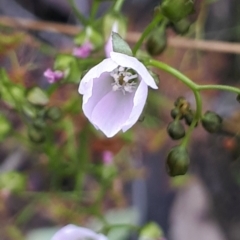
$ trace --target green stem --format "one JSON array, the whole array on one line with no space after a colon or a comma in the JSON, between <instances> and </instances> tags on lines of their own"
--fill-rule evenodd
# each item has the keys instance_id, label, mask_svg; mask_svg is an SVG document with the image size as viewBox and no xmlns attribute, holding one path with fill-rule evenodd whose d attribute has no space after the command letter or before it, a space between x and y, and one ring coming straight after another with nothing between
<instances>
[{"instance_id":1,"label":"green stem","mask_svg":"<svg viewBox=\"0 0 240 240\"><path fill-rule=\"evenodd\" d=\"M160 14L156 15L154 19L152 21L145 29L142 34L140 38L132 49L134 57L141 46L144 40L156 26L162 19L164 17Z\"/></svg>"},{"instance_id":2,"label":"green stem","mask_svg":"<svg viewBox=\"0 0 240 240\"><path fill-rule=\"evenodd\" d=\"M188 143L191 135L196 125L200 119L201 118L202 108L202 102L200 94L199 89L200 86L196 84L190 79L177 70L162 62L150 59L147 63L147 65L150 65L156 67L169 73L177 78L192 90L194 94L196 103L196 112L195 117L187 132L187 133L182 142L181 145L185 147Z\"/></svg>"},{"instance_id":3,"label":"green stem","mask_svg":"<svg viewBox=\"0 0 240 240\"><path fill-rule=\"evenodd\" d=\"M195 116L193 121L188 129L188 130L183 140L182 141L181 146L186 147L188 144L192 133L196 125L201 118L202 112L202 101L201 96L199 92L200 91L194 90L193 91L195 97L196 107L196 111Z\"/></svg>"},{"instance_id":4,"label":"green stem","mask_svg":"<svg viewBox=\"0 0 240 240\"><path fill-rule=\"evenodd\" d=\"M147 65L153 66L165 71L169 73L177 78L192 90L195 91L198 89L198 85L194 83L191 79L187 77L183 74L177 70L170 66L162 62L151 59L149 61L148 59Z\"/></svg>"},{"instance_id":5,"label":"green stem","mask_svg":"<svg viewBox=\"0 0 240 240\"><path fill-rule=\"evenodd\" d=\"M233 92L237 94L240 94L240 89L235 87L222 85L199 85L197 88L198 91L207 90L223 90Z\"/></svg>"},{"instance_id":6,"label":"green stem","mask_svg":"<svg viewBox=\"0 0 240 240\"><path fill-rule=\"evenodd\" d=\"M120 11L125 0L116 0L115 4L113 8L113 9L115 12L119 12Z\"/></svg>"},{"instance_id":7,"label":"green stem","mask_svg":"<svg viewBox=\"0 0 240 240\"><path fill-rule=\"evenodd\" d=\"M93 23L94 21L94 19L98 10L100 1L98 0L94 0L91 8L90 18L90 22Z\"/></svg>"},{"instance_id":8,"label":"green stem","mask_svg":"<svg viewBox=\"0 0 240 240\"><path fill-rule=\"evenodd\" d=\"M85 26L89 23L88 22L86 18L81 14L76 5L74 0L68 0L71 7L74 13L80 22Z\"/></svg>"}]
</instances>

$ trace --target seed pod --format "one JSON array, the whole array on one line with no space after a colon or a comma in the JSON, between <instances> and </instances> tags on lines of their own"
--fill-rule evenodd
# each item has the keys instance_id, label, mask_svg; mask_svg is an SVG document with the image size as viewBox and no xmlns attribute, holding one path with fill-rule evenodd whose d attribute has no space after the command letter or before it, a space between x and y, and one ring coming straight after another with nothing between
<instances>
[{"instance_id":1,"label":"seed pod","mask_svg":"<svg viewBox=\"0 0 240 240\"><path fill-rule=\"evenodd\" d=\"M221 117L214 112L210 111L208 111L203 115L202 120L202 125L206 131L210 132L208 133L213 133L217 132L221 129L222 119Z\"/></svg>"},{"instance_id":2,"label":"seed pod","mask_svg":"<svg viewBox=\"0 0 240 240\"><path fill-rule=\"evenodd\" d=\"M194 113L191 111L187 112L184 116L185 122L189 127L191 125L194 119ZM195 127L199 124L197 123L196 123Z\"/></svg>"},{"instance_id":3,"label":"seed pod","mask_svg":"<svg viewBox=\"0 0 240 240\"><path fill-rule=\"evenodd\" d=\"M150 35L149 36L146 43L146 49L149 54L155 56L160 54L165 50L167 43L166 31L165 27L160 27L155 29L154 29Z\"/></svg>"},{"instance_id":4,"label":"seed pod","mask_svg":"<svg viewBox=\"0 0 240 240\"><path fill-rule=\"evenodd\" d=\"M187 151L185 147L180 146L176 146L172 148L168 154L166 164L167 173L171 176L175 176L182 175L186 174L188 167L190 163L190 159Z\"/></svg>"},{"instance_id":5,"label":"seed pod","mask_svg":"<svg viewBox=\"0 0 240 240\"><path fill-rule=\"evenodd\" d=\"M178 140L184 137L185 135L185 130L183 125L180 121L176 120L170 123L169 124L167 128L167 131L170 137L174 140Z\"/></svg>"},{"instance_id":6,"label":"seed pod","mask_svg":"<svg viewBox=\"0 0 240 240\"><path fill-rule=\"evenodd\" d=\"M191 25L191 22L187 19L183 19L175 23L173 23L173 26L172 24L174 31L178 34L182 34L182 35L187 33Z\"/></svg>"},{"instance_id":7,"label":"seed pod","mask_svg":"<svg viewBox=\"0 0 240 240\"><path fill-rule=\"evenodd\" d=\"M180 108L173 108L170 113L172 118L175 119L178 117L178 119L182 119L183 117L179 109Z\"/></svg>"},{"instance_id":8,"label":"seed pod","mask_svg":"<svg viewBox=\"0 0 240 240\"><path fill-rule=\"evenodd\" d=\"M161 8L163 13L167 18L173 22L177 22L186 17L194 12L194 5L193 0L164 0L161 5Z\"/></svg>"}]
</instances>

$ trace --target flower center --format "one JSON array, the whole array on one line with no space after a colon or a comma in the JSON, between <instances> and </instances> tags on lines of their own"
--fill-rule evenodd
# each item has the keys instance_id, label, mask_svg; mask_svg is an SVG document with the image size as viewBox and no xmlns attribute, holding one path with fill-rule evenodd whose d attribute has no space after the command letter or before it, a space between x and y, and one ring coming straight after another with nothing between
<instances>
[{"instance_id":1,"label":"flower center","mask_svg":"<svg viewBox=\"0 0 240 240\"><path fill-rule=\"evenodd\" d=\"M124 94L127 92L133 92L137 87L139 81L138 78L138 74L133 70L129 68L125 68L121 66L118 66L117 68L112 71L110 75L113 77L114 81L112 84L112 87L113 91L121 90L123 93Z\"/></svg>"}]
</instances>

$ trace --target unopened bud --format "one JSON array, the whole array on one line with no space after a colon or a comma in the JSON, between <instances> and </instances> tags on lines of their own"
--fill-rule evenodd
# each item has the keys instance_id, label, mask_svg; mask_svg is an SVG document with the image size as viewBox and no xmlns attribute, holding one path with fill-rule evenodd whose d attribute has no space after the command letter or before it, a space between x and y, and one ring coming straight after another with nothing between
<instances>
[{"instance_id":1,"label":"unopened bud","mask_svg":"<svg viewBox=\"0 0 240 240\"><path fill-rule=\"evenodd\" d=\"M165 27L160 27L156 29L152 31L152 32L149 36L146 43L146 48L148 53L153 56L161 54L165 49L167 44L167 40Z\"/></svg>"},{"instance_id":2,"label":"unopened bud","mask_svg":"<svg viewBox=\"0 0 240 240\"><path fill-rule=\"evenodd\" d=\"M173 28L176 33L181 34L186 34L188 31L191 25L191 22L187 19L183 19L175 23L173 23Z\"/></svg>"},{"instance_id":3,"label":"unopened bud","mask_svg":"<svg viewBox=\"0 0 240 240\"><path fill-rule=\"evenodd\" d=\"M167 128L167 131L170 137L174 140L178 140L184 137L185 135L185 130L183 125L180 121L176 120L170 123L169 124Z\"/></svg>"},{"instance_id":4,"label":"unopened bud","mask_svg":"<svg viewBox=\"0 0 240 240\"><path fill-rule=\"evenodd\" d=\"M170 113L172 118L175 119L178 117L180 119L184 118L183 117L179 109L180 108L176 108L176 107L172 109Z\"/></svg>"},{"instance_id":5,"label":"unopened bud","mask_svg":"<svg viewBox=\"0 0 240 240\"><path fill-rule=\"evenodd\" d=\"M173 22L177 22L186 17L194 12L194 5L193 0L164 0L161 5L161 8L163 13L169 20Z\"/></svg>"},{"instance_id":6,"label":"unopened bud","mask_svg":"<svg viewBox=\"0 0 240 240\"><path fill-rule=\"evenodd\" d=\"M184 115L185 123L190 126L192 123L194 119L194 113L191 111L188 112ZM199 124L197 123L196 123L195 127Z\"/></svg>"},{"instance_id":7,"label":"unopened bud","mask_svg":"<svg viewBox=\"0 0 240 240\"><path fill-rule=\"evenodd\" d=\"M174 176L183 175L187 173L188 167L190 163L190 159L187 151L185 147L180 146L176 146L172 148L168 154L166 164L167 172L170 176Z\"/></svg>"},{"instance_id":8,"label":"unopened bud","mask_svg":"<svg viewBox=\"0 0 240 240\"><path fill-rule=\"evenodd\" d=\"M222 119L221 117L214 112L210 111L208 111L203 115L202 120L202 125L207 132L213 133L217 132L221 129Z\"/></svg>"}]
</instances>

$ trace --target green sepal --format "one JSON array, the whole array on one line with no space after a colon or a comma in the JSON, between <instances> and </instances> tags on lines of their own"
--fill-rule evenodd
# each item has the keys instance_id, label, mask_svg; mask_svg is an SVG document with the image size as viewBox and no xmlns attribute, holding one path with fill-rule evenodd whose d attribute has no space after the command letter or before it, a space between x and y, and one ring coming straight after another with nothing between
<instances>
[{"instance_id":1,"label":"green sepal","mask_svg":"<svg viewBox=\"0 0 240 240\"><path fill-rule=\"evenodd\" d=\"M113 51L116 52L131 56L133 56L133 54L131 49L127 42L123 40L121 36L118 33L112 32L112 39Z\"/></svg>"}]
</instances>

